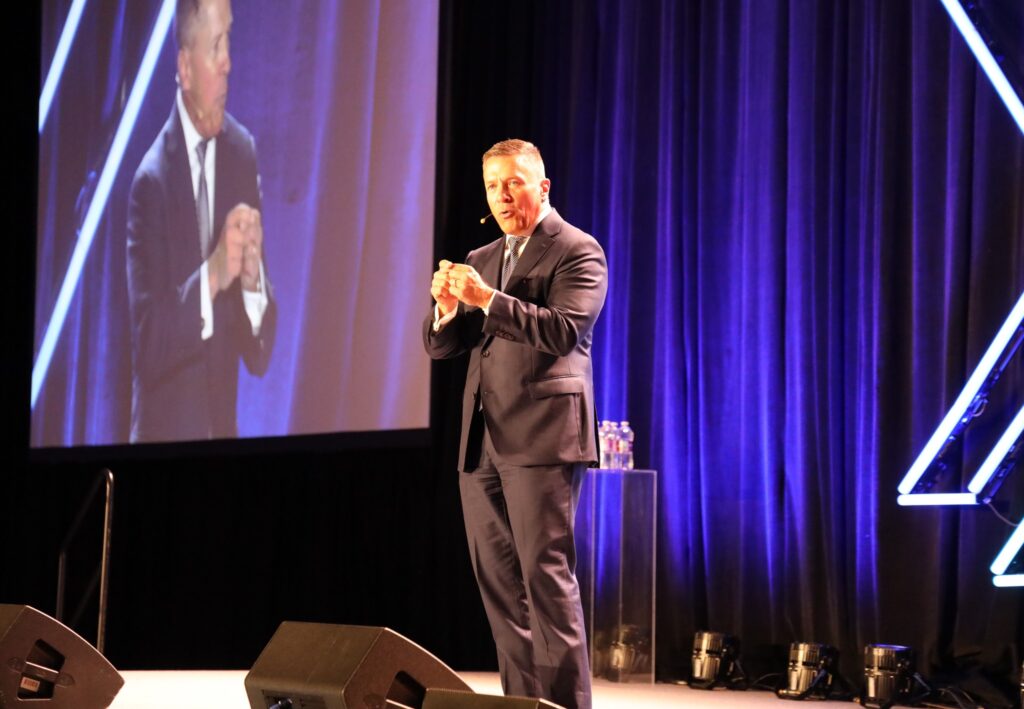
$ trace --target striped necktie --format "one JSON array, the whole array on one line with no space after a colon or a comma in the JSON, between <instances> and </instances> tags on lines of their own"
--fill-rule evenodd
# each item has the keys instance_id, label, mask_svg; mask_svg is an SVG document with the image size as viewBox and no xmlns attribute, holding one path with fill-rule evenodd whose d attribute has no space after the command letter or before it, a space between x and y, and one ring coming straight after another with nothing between
<instances>
[{"instance_id":1,"label":"striped necktie","mask_svg":"<svg viewBox=\"0 0 1024 709\"><path fill-rule=\"evenodd\" d=\"M501 279L501 290L504 291L510 276L513 272L519 260L520 254L520 247L527 237L523 236L508 237L509 250L509 254L504 262Z\"/></svg>"},{"instance_id":2,"label":"striped necktie","mask_svg":"<svg viewBox=\"0 0 1024 709\"><path fill-rule=\"evenodd\" d=\"M207 183L205 169L205 156L209 140L203 140L197 145L196 150L199 161L200 169L196 202L197 219L200 239L201 255L204 260L208 257L211 238L210 208L209 204Z\"/></svg>"}]
</instances>

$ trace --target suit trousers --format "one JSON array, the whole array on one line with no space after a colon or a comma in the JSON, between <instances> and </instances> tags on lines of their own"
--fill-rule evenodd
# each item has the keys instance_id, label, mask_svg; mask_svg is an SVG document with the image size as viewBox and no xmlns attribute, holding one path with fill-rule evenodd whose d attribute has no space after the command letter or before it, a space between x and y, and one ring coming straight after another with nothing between
<instances>
[{"instance_id":1,"label":"suit trousers","mask_svg":"<svg viewBox=\"0 0 1024 709\"><path fill-rule=\"evenodd\" d=\"M495 452L485 428L479 464L472 472L459 473L461 499L472 564L496 646L502 687L505 695L544 698L570 709L591 709L590 667L580 593L575 573L574 518L586 467L585 463L525 467L506 464Z\"/></svg>"}]
</instances>

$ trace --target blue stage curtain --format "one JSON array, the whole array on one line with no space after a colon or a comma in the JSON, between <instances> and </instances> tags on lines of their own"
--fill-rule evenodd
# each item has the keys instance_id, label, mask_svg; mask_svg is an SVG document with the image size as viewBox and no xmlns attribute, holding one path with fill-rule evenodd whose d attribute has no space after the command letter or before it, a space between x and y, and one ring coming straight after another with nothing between
<instances>
[{"instance_id":1,"label":"blue stage curtain","mask_svg":"<svg viewBox=\"0 0 1024 709\"><path fill-rule=\"evenodd\" d=\"M443 3L442 161L460 167L439 189L471 202L441 214L440 250L457 254L485 239L474 229L457 230L483 205L477 159L492 142L510 136L528 137L541 147L552 182L552 201L565 218L597 236L608 253L611 290L594 339L600 419L629 420L637 432L637 463L659 470L658 671L663 678L687 675L693 631L706 628L740 635L749 658L795 641L829 642L841 648L844 672L859 679L864 643L908 643L918 648L922 670L978 670L1008 696L1019 669L1024 622L1019 591L994 589L988 567L1012 530L987 510L898 508L896 487L956 396L1024 286L1021 198L1024 182L1021 136L938 1L583 0L504 8ZM1024 396L1019 365L1000 380L1000 398L951 455L952 469L943 484L953 491L968 479ZM1024 471L1013 472L997 498L1010 520L1020 519Z\"/></svg>"},{"instance_id":2,"label":"blue stage curtain","mask_svg":"<svg viewBox=\"0 0 1024 709\"><path fill-rule=\"evenodd\" d=\"M848 676L859 680L865 642L914 644L925 672L975 673L978 687L1009 698L1020 669L1024 619L1020 592L993 588L988 567L1013 530L987 509L899 508L897 486L966 381L1024 287L1022 192L1024 188L1024 142L938 0L756 0L579 0L499 6L442 1L438 209L440 253L449 259L489 239L472 224L483 209L478 157L495 140L517 135L536 141L544 154L556 209L600 240L608 256L610 287L593 346L600 418L629 419L637 432L637 463L658 469L657 674L667 678L687 675L693 631L708 628L740 635L747 658L770 655L796 639L837 644ZM999 381L999 394L950 457L945 490L961 490L1024 397L1019 361ZM1024 471L1014 470L995 500L1012 523L1024 516Z\"/></svg>"},{"instance_id":3,"label":"blue stage curtain","mask_svg":"<svg viewBox=\"0 0 1024 709\"><path fill-rule=\"evenodd\" d=\"M637 431L638 463L660 470L658 634L662 675L685 675L693 630L705 628L736 633L748 647L802 640L836 643L844 652L846 670L856 676L864 643L891 642L917 645L925 668L981 666L1006 681L1020 665L1021 593L993 588L987 568L1012 530L986 511L909 509L896 506L896 486L954 399L1024 287L1021 199L1024 182L1021 136L937 0L905 2L788 2L784 0L630 3L602 0L548 13L536 25L558 25L559 42L548 42L537 61L546 67L544 108L558 102L560 114L513 128L537 130L557 178L552 199L566 217L594 233L607 250L612 284L595 339L600 418L629 419ZM961 457L976 467L993 439L972 430ZM1022 481L1010 479L999 498L1013 501L1010 515L1020 518ZM1022 378L1012 369L999 385L1019 393ZM957 470L945 484L957 490Z\"/></svg>"}]
</instances>

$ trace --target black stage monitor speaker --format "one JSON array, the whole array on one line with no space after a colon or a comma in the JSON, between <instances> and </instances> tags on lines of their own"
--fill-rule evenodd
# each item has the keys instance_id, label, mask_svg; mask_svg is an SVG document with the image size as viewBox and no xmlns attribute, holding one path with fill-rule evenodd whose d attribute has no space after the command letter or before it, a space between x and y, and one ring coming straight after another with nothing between
<instances>
[{"instance_id":1,"label":"black stage monitor speaker","mask_svg":"<svg viewBox=\"0 0 1024 709\"><path fill-rule=\"evenodd\" d=\"M104 709L111 704L125 682L118 672L95 648L69 628L49 616L29 606L0 604L0 709L31 707L42 709Z\"/></svg>"},{"instance_id":2,"label":"black stage monitor speaker","mask_svg":"<svg viewBox=\"0 0 1024 709\"><path fill-rule=\"evenodd\" d=\"M244 679L251 709L383 709L387 707L421 707L427 688L443 688L472 691L458 675L425 649L387 628L292 622L283 622Z\"/></svg>"},{"instance_id":3,"label":"black stage monitor speaker","mask_svg":"<svg viewBox=\"0 0 1024 709\"><path fill-rule=\"evenodd\" d=\"M427 690L426 696L421 709L564 709L560 706L543 699L476 694L464 691L431 688Z\"/></svg>"}]
</instances>

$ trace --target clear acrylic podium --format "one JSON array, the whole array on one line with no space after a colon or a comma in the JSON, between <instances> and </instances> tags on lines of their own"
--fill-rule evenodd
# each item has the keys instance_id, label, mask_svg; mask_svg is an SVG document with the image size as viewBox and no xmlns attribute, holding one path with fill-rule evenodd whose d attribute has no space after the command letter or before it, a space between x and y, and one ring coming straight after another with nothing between
<instances>
[{"instance_id":1,"label":"clear acrylic podium","mask_svg":"<svg viewBox=\"0 0 1024 709\"><path fill-rule=\"evenodd\" d=\"M654 682L655 618L656 470L589 469L586 473L576 517L577 576L580 587L589 645L592 676L623 682Z\"/></svg>"}]
</instances>

